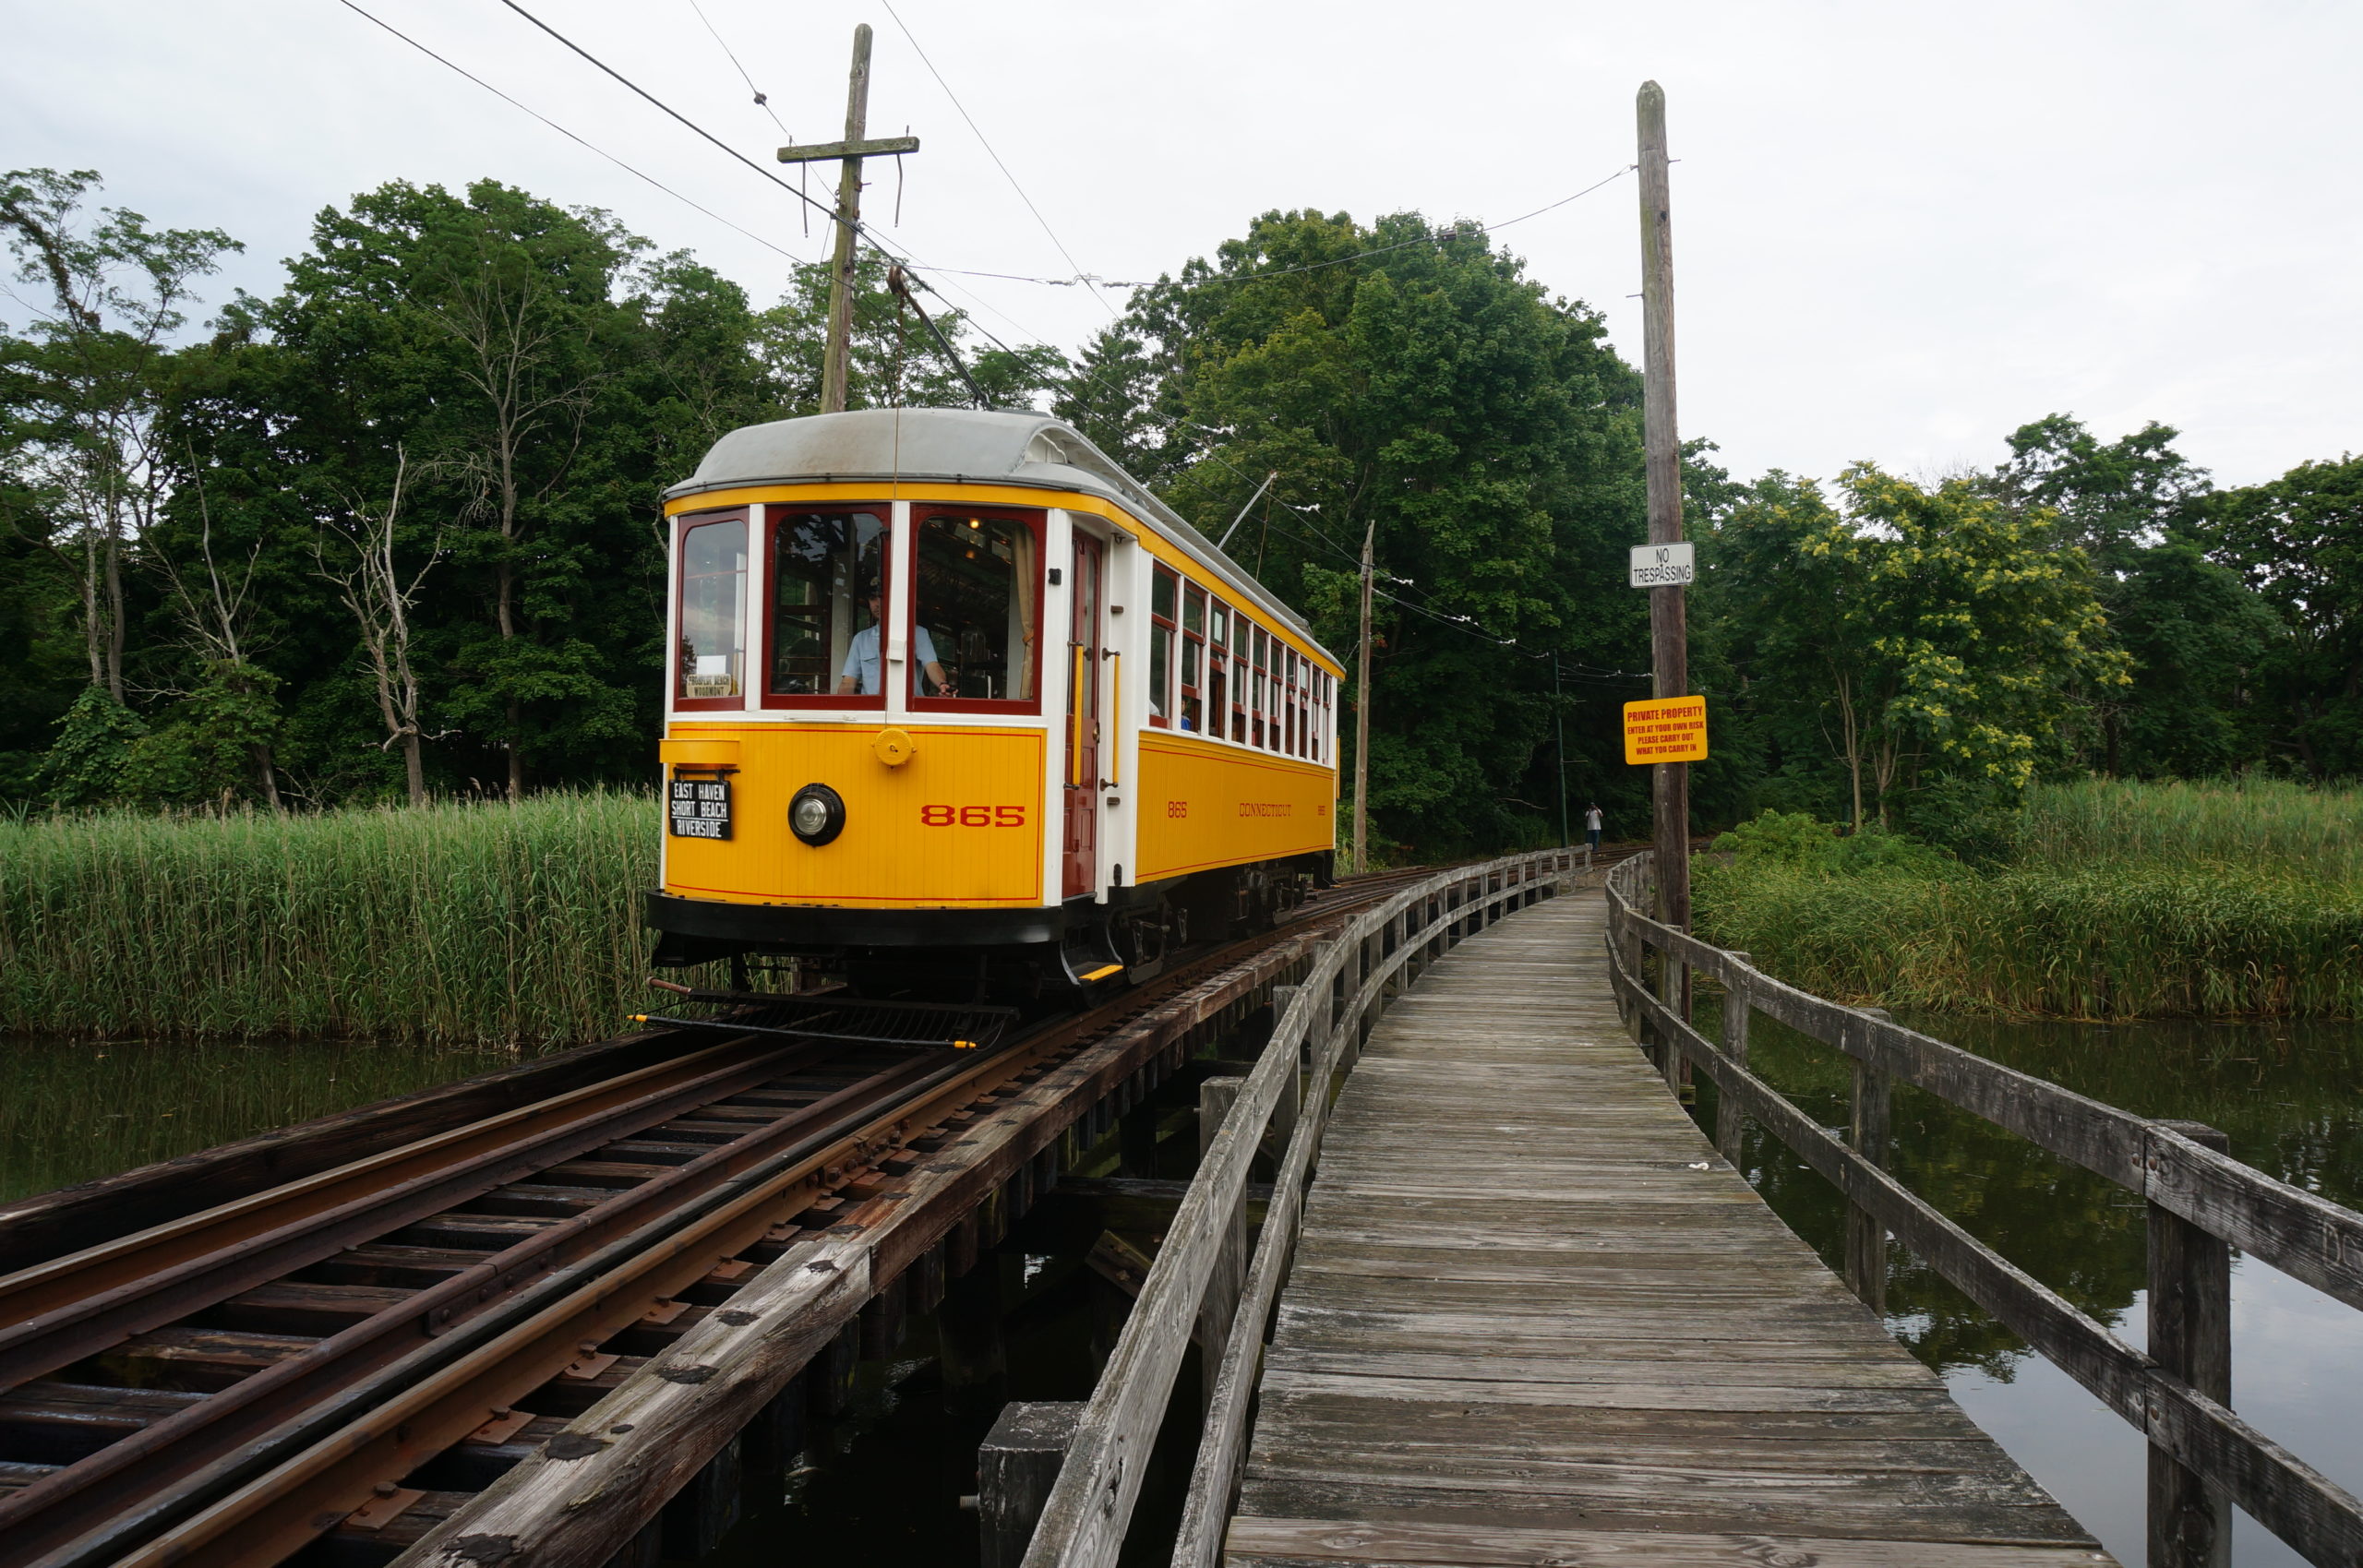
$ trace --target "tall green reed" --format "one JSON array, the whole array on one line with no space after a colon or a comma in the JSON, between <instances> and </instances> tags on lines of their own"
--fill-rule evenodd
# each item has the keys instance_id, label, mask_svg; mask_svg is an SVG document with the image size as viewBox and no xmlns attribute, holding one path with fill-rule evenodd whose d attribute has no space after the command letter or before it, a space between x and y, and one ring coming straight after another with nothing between
<instances>
[{"instance_id":1,"label":"tall green reed","mask_svg":"<svg viewBox=\"0 0 2363 1568\"><path fill-rule=\"evenodd\" d=\"M1804 988L1847 1001L2006 1014L2075 1017L2363 1016L2363 888L2278 869L2094 859L2083 865L2045 861L1984 872L1955 867L1935 874L1885 871L1848 876L1777 865L1700 865L1697 880L1697 925L1709 940L1750 952L1760 966Z\"/></svg>"},{"instance_id":2,"label":"tall green reed","mask_svg":"<svg viewBox=\"0 0 2363 1568\"><path fill-rule=\"evenodd\" d=\"M117 811L0 825L0 1030L100 1036L308 1036L513 1046L606 1036L642 995L648 939L640 925L639 895L654 883L659 814L646 795L594 792L541 796L518 804L446 804L286 817L169 818Z\"/></svg>"},{"instance_id":3,"label":"tall green reed","mask_svg":"<svg viewBox=\"0 0 2363 1568\"><path fill-rule=\"evenodd\" d=\"M2283 780L2154 784L2098 780L2035 786L2029 791L2020 820L2018 862L2067 865L2143 862L2187 866L2197 864L2348 882L2363 880L2363 793L2316 788Z\"/></svg>"},{"instance_id":4,"label":"tall green reed","mask_svg":"<svg viewBox=\"0 0 2363 1568\"><path fill-rule=\"evenodd\" d=\"M2081 1017L2363 1016L2363 794L2272 781L2189 784L2090 781L2032 788L2019 818L2013 862L1985 871L1941 862L1848 873L1745 856L1733 864L1699 867L1699 928L1802 987L1853 1000L2009 1014Z\"/></svg>"}]
</instances>

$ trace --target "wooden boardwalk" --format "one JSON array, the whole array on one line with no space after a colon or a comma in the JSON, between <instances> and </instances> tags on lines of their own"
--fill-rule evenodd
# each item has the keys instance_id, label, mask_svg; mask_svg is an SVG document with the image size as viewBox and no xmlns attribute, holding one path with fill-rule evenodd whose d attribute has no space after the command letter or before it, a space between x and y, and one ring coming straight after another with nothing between
<instances>
[{"instance_id":1,"label":"wooden boardwalk","mask_svg":"<svg viewBox=\"0 0 2363 1568\"><path fill-rule=\"evenodd\" d=\"M1623 1031L1606 981L1602 898L1595 892L1547 901L1461 944L1385 1015L1349 1081L1327 1135L1265 1370L1241 1498L1227 1536L1229 1564L1541 1565L1817 1564L1824 1568L2062 1568L2111 1562L2090 1537L1985 1436L1712 1149Z\"/></svg>"}]
</instances>

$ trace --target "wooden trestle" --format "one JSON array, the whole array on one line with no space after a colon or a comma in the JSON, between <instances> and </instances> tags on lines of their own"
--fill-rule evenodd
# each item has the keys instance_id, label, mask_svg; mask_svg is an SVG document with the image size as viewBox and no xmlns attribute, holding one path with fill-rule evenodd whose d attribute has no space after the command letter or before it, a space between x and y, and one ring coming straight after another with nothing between
<instances>
[{"instance_id":1,"label":"wooden trestle","mask_svg":"<svg viewBox=\"0 0 2363 1568\"><path fill-rule=\"evenodd\" d=\"M1693 1125L1621 1024L1607 976L1601 895L1593 891L1543 902L1473 937L1436 962L1375 1027L1328 1128L1263 1378L1251 1452L1224 1553L1229 1564L1820 1564L1827 1568L2063 1568L2111 1562L2093 1538L1959 1409L1936 1376L1908 1356Z\"/></svg>"}]
</instances>

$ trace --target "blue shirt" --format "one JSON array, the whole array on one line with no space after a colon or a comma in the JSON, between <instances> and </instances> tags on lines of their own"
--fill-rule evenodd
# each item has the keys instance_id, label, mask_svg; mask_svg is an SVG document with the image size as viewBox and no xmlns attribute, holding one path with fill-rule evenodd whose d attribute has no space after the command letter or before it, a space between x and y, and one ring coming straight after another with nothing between
<instances>
[{"instance_id":1,"label":"blue shirt","mask_svg":"<svg viewBox=\"0 0 2363 1568\"><path fill-rule=\"evenodd\" d=\"M851 640L841 676L858 677L858 694L878 695L881 691L881 627L873 625L855 634ZM916 628L915 651L921 666L938 662L930 634L923 625Z\"/></svg>"}]
</instances>

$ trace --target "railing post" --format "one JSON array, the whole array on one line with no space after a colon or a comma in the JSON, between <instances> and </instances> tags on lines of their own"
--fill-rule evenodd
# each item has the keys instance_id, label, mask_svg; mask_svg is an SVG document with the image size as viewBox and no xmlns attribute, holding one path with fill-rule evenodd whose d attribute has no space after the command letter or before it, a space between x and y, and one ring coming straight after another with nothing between
<instances>
[{"instance_id":1,"label":"railing post","mask_svg":"<svg viewBox=\"0 0 2363 1568\"><path fill-rule=\"evenodd\" d=\"M1333 982L1331 1034L1341 1028L1347 1032L1338 1045L1337 1068L1341 1071L1350 1069L1357 1059L1359 1047L1359 1023L1349 1008L1356 987L1349 954L1347 962L1341 964Z\"/></svg>"},{"instance_id":2,"label":"railing post","mask_svg":"<svg viewBox=\"0 0 2363 1568\"><path fill-rule=\"evenodd\" d=\"M1265 1139L1265 1152L1277 1165L1291 1138L1301 1112L1307 1055L1305 1045L1301 1044L1290 1052L1297 1059L1291 1070L1284 1077L1282 1092ZM1301 984L1276 985L1272 987L1272 1006L1276 1030L1304 987ZM1310 1041L1312 1031L1308 1026L1306 1041Z\"/></svg>"},{"instance_id":3,"label":"railing post","mask_svg":"<svg viewBox=\"0 0 2363 1568\"><path fill-rule=\"evenodd\" d=\"M1205 1371L1201 1393L1211 1400L1215 1369L1220 1366L1237 1311L1246 1259L1244 1196L1240 1205L1226 1220L1223 1236L1197 1314L1197 1336ZM1241 1077L1207 1078L1200 1086L1198 1127L1202 1164L1246 1081Z\"/></svg>"},{"instance_id":4,"label":"railing post","mask_svg":"<svg viewBox=\"0 0 2363 1568\"><path fill-rule=\"evenodd\" d=\"M2231 1403L2231 1306L2229 1246L2225 1241L2153 1201L2148 1203L2148 1354L2160 1369L2222 1406ZM2148 1451L2147 1560L2152 1568L2226 1568L2230 1561L2231 1517L2225 1494L2153 1444ZM2216 1152L2228 1152L2228 1139L2223 1131L2193 1121L2165 1121L2158 1124Z\"/></svg>"},{"instance_id":5,"label":"railing post","mask_svg":"<svg viewBox=\"0 0 2363 1568\"><path fill-rule=\"evenodd\" d=\"M1687 1010L1684 1003L1687 987L1687 966L1669 952L1661 952L1660 999L1677 1020L1687 1022ZM1659 1066L1667 1084L1680 1095L1687 1085L1688 1059L1682 1053L1670 1032L1660 1043Z\"/></svg>"},{"instance_id":6,"label":"railing post","mask_svg":"<svg viewBox=\"0 0 2363 1568\"><path fill-rule=\"evenodd\" d=\"M1747 1065L1751 1008L1745 981L1727 986L1723 1007L1721 1047L1723 1055L1740 1068ZM1728 1092L1718 1092L1715 1132L1718 1154L1735 1167L1742 1163L1745 1118ZM1743 964L1750 962L1750 954L1735 952L1730 955Z\"/></svg>"},{"instance_id":7,"label":"railing post","mask_svg":"<svg viewBox=\"0 0 2363 1568\"><path fill-rule=\"evenodd\" d=\"M1858 1059L1853 1059L1850 1124L1852 1147L1868 1163L1884 1167L1888 1156L1892 1084L1887 1070ZM1851 1289L1875 1312L1884 1312L1886 1275L1886 1231L1875 1215L1850 1200L1847 1207L1845 1250L1846 1279ZM1868 1016L1885 1022L1889 1016L1884 1009L1863 1009Z\"/></svg>"}]
</instances>

